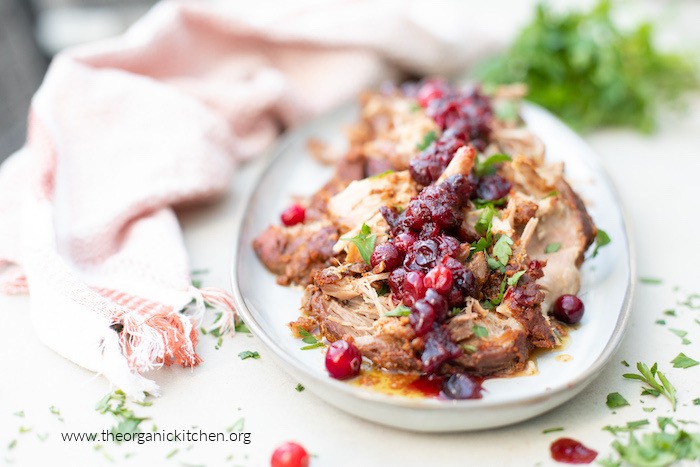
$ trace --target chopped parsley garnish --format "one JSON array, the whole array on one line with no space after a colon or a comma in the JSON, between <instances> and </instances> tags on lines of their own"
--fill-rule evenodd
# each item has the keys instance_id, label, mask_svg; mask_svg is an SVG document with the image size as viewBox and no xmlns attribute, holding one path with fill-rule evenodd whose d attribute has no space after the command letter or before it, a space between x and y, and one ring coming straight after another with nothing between
<instances>
[{"instance_id":1,"label":"chopped parsley garnish","mask_svg":"<svg viewBox=\"0 0 700 467\"><path fill-rule=\"evenodd\" d=\"M166 459L170 459L176 455L179 451L179 449L175 448L177 449L173 449L171 452L166 455Z\"/></svg>"},{"instance_id":2,"label":"chopped parsley garnish","mask_svg":"<svg viewBox=\"0 0 700 467\"><path fill-rule=\"evenodd\" d=\"M437 138L436 132L432 130L430 131L424 135L423 140L419 143L417 144L417 148L420 152L428 148Z\"/></svg>"},{"instance_id":3,"label":"chopped parsley garnish","mask_svg":"<svg viewBox=\"0 0 700 467\"><path fill-rule=\"evenodd\" d=\"M493 206L488 205L481 211L479 219L475 225L475 231L483 237L490 233L491 228L492 224L492 219L496 212Z\"/></svg>"},{"instance_id":4,"label":"chopped parsley garnish","mask_svg":"<svg viewBox=\"0 0 700 467\"><path fill-rule=\"evenodd\" d=\"M17 412L16 412L12 415L23 418L25 415L24 411L22 410Z\"/></svg>"},{"instance_id":5,"label":"chopped parsley garnish","mask_svg":"<svg viewBox=\"0 0 700 467\"><path fill-rule=\"evenodd\" d=\"M463 311L463 309L459 307L453 307L450 311L449 313L449 317L453 317L459 314Z\"/></svg>"},{"instance_id":6,"label":"chopped parsley garnish","mask_svg":"<svg viewBox=\"0 0 700 467\"><path fill-rule=\"evenodd\" d=\"M466 353L471 354L476 352L477 350L477 349L474 345L464 344L461 347Z\"/></svg>"},{"instance_id":7,"label":"chopped parsley garnish","mask_svg":"<svg viewBox=\"0 0 700 467\"><path fill-rule=\"evenodd\" d=\"M663 283L662 279L650 277L639 277L639 282L645 284L654 285L658 285Z\"/></svg>"},{"instance_id":8,"label":"chopped parsley garnish","mask_svg":"<svg viewBox=\"0 0 700 467\"><path fill-rule=\"evenodd\" d=\"M484 338L488 337L488 329L482 326L478 325L474 325L472 328L472 331L475 336L479 338Z\"/></svg>"},{"instance_id":9,"label":"chopped parsley garnish","mask_svg":"<svg viewBox=\"0 0 700 467\"><path fill-rule=\"evenodd\" d=\"M510 286L516 286L518 282L522 276L526 271L525 270L521 270L517 272L514 275L508 279L507 280L507 284Z\"/></svg>"},{"instance_id":10,"label":"chopped parsley garnish","mask_svg":"<svg viewBox=\"0 0 700 467\"><path fill-rule=\"evenodd\" d=\"M598 229L596 234L594 250L591 257L596 257L599 249L611 243L611 240L608 234L602 229Z\"/></svg>"},{"instance_id":11,"label":"chopped parsley garnish","mask_svg":"<svg viewBox=\"0 0 700 467\"><path fill-rule=\"evenodd\" d=\"M231 426L226 428L226 431L230 433L235 431L236 432L240 432L244 430L245 426L245 419L246 418L242 417L236 421Z\"/></svg>"},{"instance_id":12,"label":"chopped parsley garnish","mask_svg":"<svg viewBox=\"0 0 700 467\"><path fill-rule=\"evenodd\" d=\"M297 328L299 333L302 337L302 342L309 344L300 348L302 350L308 350L325 346L325 344L300 326Z\"/></svg>"},{"instance_id":13,"label":"chopped parsley garnish","mask_svg":"<svg viewBox=\"0 0 700 467\"><path fill-rule=\"evenodd\" d=\"M357 248L361 257L366 264L370 264L370 258L375 246L376 234L372 234L370 227L363 223L360 232L355 236L351 238L341 238L341 240L351 241Z\"/></svg>"},{"instance_id":14,"label":"chopped parsley garnish","mask_svg":"<svg viewBox=\"0 0 700 467\"><path fill-rule=\"evenodd\" d=\"M615 434L622 432L631 432L643 426L649 425L649 421L645 419L640 420L628 422L627 421L626 425L620 426L610 426L610 425L603 427L603 430Z\"/></svg>"},{"instance_id":15,"label":"chopped parsley garnish","mask_svg":"<svg viewBox=\"0 0 700 467\"><path fill-rule=\"evenodd\" d=\"M409 316L411 312L411 309L407 307L402 304L399 304L395 309L385 313L384 316L395 317L405 316Z\"/></svg>"},{"instance_id":16,"label":"chopped parsley garnish","mask_svg":"<svg viewBox=\"0 0 700 467\"><path fill-rule=\"evenodd\" d=\"M140 432L139 424L149 418L136 416L132 410L126 406L126 397L124 391L117 390L103 397L96 405L95 410L102 414L110 413L118 423L110 429L113 434L121 433L122 434L130 433L131 434Z\"/></svg>"},{"instance_id":17,"label":"chopped parsley garnish","mask_svg":"<svg viewBox=\"0 0 700 467\"><path fill-rule=\"evenodd\" d=\"M512 161L511 157L505 154L493 154L483 161L484 162L480 161L478 157L475 159L474 168L475 174L479 177L487 175L494 173L496 169L495 165L505 162Z\"/></svg>"},{"instance_id":18,"label":"chopped parsley garnish","mask_svg":"<svg viewBox=\"0 0 700 467\"><path fill-rule=\"evenodd\" d=\"M697 398L693 400L693 404L696 405L700 405L700 398Z\"/></svg>"},{"instance_id":19,"label":"chopped parsley garnish","mask_svg":"<svg viewBox=\"0 0 700 467\"><path fill-rule=\"evenodd\" d=\"M677 303L691 309L700 309L700 301L696 304L696 300L700 300L700 295L700 294L691 294L683 301Z\"/></svg>"},{"instance_id":20,"label":"chopped parsley garnish","mask_svg":"<svg viewBox=\"0 0 700 467\"><path fill-rule=\"evenodd\" d=\"M623 396L616 392L607 395L606 405L610 408L617 408L630 405L629 403Z\"/></svg>"},{"instance_id":21,"label":"chopped parsley garnish","mask_svg":"<svg viewBox=\"0 0 700 467\"><path fill-rule=\"evenodd\" d=\"M666 321L662 319L659 319L655 321L655 324L661 325L665 325L666 323Z\"/></svg>"},{"instance_id":22,"label":"chopped parsley garnish","mask_svg":"<svg viewBox=\"0 0 700 467\"><path fill-rule=\"evenodd\" d=\"M382 283L379 289L377 289L377 292L378 296L384 296L388 295L391 291L390 288L387 283Z\"/></svg>"},{"instance_id":23,"label":"chopped parsley garnish","mask_svg":"<svg viewBox=\"0 0 700 467\"><path fill-rule=\"evenodd\" d=\"M671 316L677 316L676 311L672 309L668 309L663 312L664 315Z\"/></svg>"},{"instance_id":24,"label":"chopped parsley garnish","mask_svg":"<svg viewBox=\"0 0 700 467\"><path fill-rule=\"evenodd\" d=\"M492 200L487 200L479 198L475 198L471 200L472 203L476 209L481 209L488 206L492 207L505 205L508 201L508 195L498 199Z\"/></svg>"},{"instance_id":25,"label":"chopped parsley garnish","mask_svg":"<svg viewBox=\"0 0 700 467\"><path fill-rule=\"evenodd\" d=\"M547 244L544 250L544 253L550 254L559 251L560 247L561 247L561 243L557 242L552 242L554 243Z\"/></svg>"},{"instance_id":26,"label":"chopped parsley garnish","mask_svg":"<svg viewBox=\"0 0 700 467\"><path fill-rule=\"evenodd\" d=\"M260 357L259 353L257 351L253 351L245 350L247 351L240 352L238 355L241 360L249 359L250 358L255 359L259 359Z\"/></svg>"},{"instance_id":27,"label":"chopped parsley garnish","mask_svg":"<svg viewBox=\"0 0 700 467\"><path fill-rule=\"evenodd\" d=\"M654 407L645 407L644 406L643 411L650 413L656 410L655 409Z\"/></svg>"},{"instance_id":28,"label":"chopped parsley garnish","mask_svg":"<svg viewBox=\"0 0 700 467\"><path fill-rule=\"evenodd\" d=\"M634 379L639 380L649 385L652 389L665 396L671 403L674 413L676 409L676 390L667 379L664 374L657 370L657 365L655 362L650 369L645 363L638 362L636 366L640 374L630 373L623 374L623 377L627 379Z\"/></svg>"},{"instance_id":29,"label":"chopped parsley garnish","mask_svg":"<svg viewBox=\"0 0 700 467\"><path fill-rule=\"evenodd\" d=\"M251 334L250 330L244 322L239 318L236 323L235 326L235 332L246 333Z\"/></svg>"},{"instance_id":30,"label":"chopped parsley garnish","mask_svg":"<svg viewBox=\"0 0 700 467\"><path fill-rule=\"evenodd\" d=\"M63 417L62 417L60 412L59 409L52 405L49 408L50 413L56 416L57 419L62 422L64 421Z\"/></svg>"},{"instance_id":31,"label":"chopped parsley garnish","mask_svg":"<svg viewBox=\"0 0 700 467\"><path fill-rule=\"evenodd\" d=\"M298 392L302 392L306 389L305 388L301 383L298 383L295 388L296 391Z\"/></svg>"},{"instance_id":32,"label":"chopped parsley garnish","mask_svg":"<svg viewBox=\"0 0 700 467\"><path fill-rule=\"evenodd\" d=\"M493 299L492 299L490 303L494 307L498 306L501 303L505 293L507 281L505 275L499 287L499 292L497 296Z\"/></svg>"},{"instance_id":33,"label":"chopped parsley garnish","mask_svg":"<svg viewBox=\"0 0 700 467\"><path fill-rule=\"evenodd\" d=\"M691 341L690 340L686 338L687 332L687 331L675 329L669 329L671 332L681 338L681 342L683 345L687 345L691 343Z\"/></svg>"},{"instance_id":34,"label":"chopped parsley garnish","mask_svg":"<svg viewBox=\"0 0 700 467\"><path fill-rule=\"evenodd\" d=\"M562 427L556 427L552 428L548 428L543 430L542 433L545 434L555 432L559 432L564 431L564 428Z\"/></svg>"},{"instance_id":35,"label":"chopped parsley garnish","mask_svg":"<svg viewBox=\"0 0 700 467\"><path fill-rule=\"evenodd\" d=\"M687 356L681 352L674 358L671 362L675 368L683 368L683 369L692 367L700 364L699 362Z\"/></svg>"},{"instance_id":36,"label":"chopped parsley garnish","mask_svg":"<svg viewBox=\"0 0 700 467\"><path fill-rule=\"evenodd\" d=\"M493 254L504 267L507 264L509 259L512 254L511 246L513 243L512 239L506 235L501 235L498 239L494 245L493 250Z\"/></svg>"},{"instance_id":37,"label":"chopped parsley garnish","mask_svg":"<svg viewBox=\"0 0 700 467\"><path fill-rule=\"evenodd\" d=\"M389 169L381 173L368 177L370 179L377 179L382 178L390 174L394 173L394 170Z\"/></svg>"},{"instance_id":38,"label":"chopped parsley garnish","mask_svg":"<svg viewBox=\"0 0 700 467\"><path fill-rule=\"evenodd\" d=\"M623 366L628 367L630 366L628 362L625 360L624 360L620 362Z\"/></svg>"},{"instance_id":39,"label":"chopped parsley garnish","mask_svg":"<svg viewBox=\"0 0 700 467\"><path fill-rule=\"evenodd\" d=\"M695 460L700 459L700 433L692 433L682 430L670 417L657 417L657 423L660 431L643 433L638 440L630 428L629 433L629 439L627 444L623 444L620 440L615 440L612 446L619 456L619 460L612 459L608 461L611 465L620 465L624 462L630 465L649 466L664 466L674 464L682 460Z\"/></svg>"}]
</instances>

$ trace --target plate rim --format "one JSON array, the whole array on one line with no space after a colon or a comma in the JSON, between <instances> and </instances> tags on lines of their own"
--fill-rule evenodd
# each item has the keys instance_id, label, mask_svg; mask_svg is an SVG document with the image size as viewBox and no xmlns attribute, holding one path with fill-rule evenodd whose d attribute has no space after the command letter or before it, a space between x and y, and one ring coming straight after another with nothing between
<instances>
[{"instance_id":1,"label":"plate rim","mask_svg":"<svg viewBox=\"0 0 700 467\"><path fill-rule=\"evenodd\" d=\"M601 374L601 370L617 351L628 328L636 286L636 248L630 216L598 153L580 136L549 111L528 101L523 101L523 110L543 113L566 132L571 133L588 147L592 156L585 159L594 163L604 180L621 214L622 228L626 240L629 271L626 290L615 327L602 352L588 368L574 377L549 389L545 392L506 401L484 399L462 400L440 400L432 398L410 398L387 394L351 385L345 382L323 377L311 371L301 362L276 343L255 318L245 303L237 276L239 258L243 247L242 228L251 210L251 202L261 183L285 152L298 138L299 134L323 121L335 117L358 106L353 103L347 103L312 119L286 132L262 157L263 169L257 173L254 184L241 201L243 208L238 210L233 223L235 229L232 239L234 243L229 276L235 306L247 326L278 359L291 368L280 365L285 373L298 373L319 385L328 386L343 393L347 397L367 402L387 404L399 408L434 412L475 409L519 407L537 404L578 387L584 388Z\"/></svg>"}]
</instances>

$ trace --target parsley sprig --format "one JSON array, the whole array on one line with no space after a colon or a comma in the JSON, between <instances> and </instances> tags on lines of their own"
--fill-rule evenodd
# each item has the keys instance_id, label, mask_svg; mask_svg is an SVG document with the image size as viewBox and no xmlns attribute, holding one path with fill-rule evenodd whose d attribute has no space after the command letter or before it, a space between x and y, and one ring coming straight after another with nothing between
<instances>
[{"instance_id":1,"label":"parsley sprig","mask_svg":"<svg viewBox=\"0 0 700 467\"><path fill-rule=\"evenodd\" d=\"M367 224L363 223L360 231L356 236L349 238L340 238L343 240L353 243L357 248L361 257L366 264L370 264L370 258L374 250L376 238L376 234L372 234L370 227Z\"/></svg>"},{"instance_id":2,"label":"parsley sprig","mask_svg":"<svg viewBox=\"0 0 700 467\"><path fill-rule=\"evenodd\" d=\"M664 374L657 370L657 365L655 362L650 369L645 363L638 362L636 366L640 374L632 373L623 374L623 378L639 380L649 385L652 390L642 394L654 395L656 391L658 395L664 395L671 403L674 413L676 409L676 390L667 379Z\"/></svg>"},{"instance_id":3,"label":"parsley sprig","mask_svg":"<svg viewBox=\"0 0 700 467\"><path fill-rule=\"evenodd\" d=\"M399 304L395 309L385 313L384 316L393 317L409 316L411 312L411 309L402 304Z\"/></svg>"},{"instance_id":4,"label":"parsley sprig","mask_svg":"<svg viewBox=\"0 0 700 467\"><path fill-rule=\"evenodd\" d=\"M496 169L496 165L505 162L512 161L511 157L505 154L499 154L494 154L490 156L483 161L479 160L479 158L475 158L474 170L476 175L480 177L494 173Z\"/></svg>"}]
</instances>

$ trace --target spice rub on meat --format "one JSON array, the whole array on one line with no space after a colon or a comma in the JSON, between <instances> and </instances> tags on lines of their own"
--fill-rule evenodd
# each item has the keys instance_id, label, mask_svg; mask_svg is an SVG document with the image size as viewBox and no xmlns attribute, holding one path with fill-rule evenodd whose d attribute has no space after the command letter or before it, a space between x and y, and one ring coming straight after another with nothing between
<instances>
[{"instance_id":1,"label":"spice rub on meat","mask_svg":"<svg viewBox=\"0 0 700 467\"><path fill-rule=\"evenodd\" d=\"M524 369L534 348L555 349L567 329L550 315L553 302L559 295L579 292L579 269L597 230L582 201L565 180L563 164L545 164L545 146L519 120L503 121L494 114L493 101L508 100L517 105L520 93L501 89L488 97L475 86L457 89L441 81L430 80L361 96L360 121L348 130L349 151L339 159L335 176L314 195L299 202L306 211L305 219L293 225L268 227L254 242L254 249L265 266L278 276L278 283L304 285L300 319L288 324L293 334L316 331L328 341L350 340L371 363L384 370L428 374L507 375ZM315 151L323 150L319 143L314 143Z\"/></svg>"}]
</instances>

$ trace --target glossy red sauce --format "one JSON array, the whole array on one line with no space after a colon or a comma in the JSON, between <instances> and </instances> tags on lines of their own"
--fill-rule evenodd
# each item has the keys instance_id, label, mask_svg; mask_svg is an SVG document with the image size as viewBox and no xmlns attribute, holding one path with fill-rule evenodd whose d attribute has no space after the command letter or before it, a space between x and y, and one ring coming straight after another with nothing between
<instances>
[{"instance_id":1,"label":"glossy red sauce","mask_svg":"<svg viewBox=\"0 0 700 467\"><path fill-rule=\"evenodd\" d=\"M410 383L408 386L411 390L414 390L426 397L438 397L442 389L444 378L435 375L431 376L421 376Z\"/></svg>"},{"instance_id":2,"label":"glossy red sauce","mask_svg":"<svg viewBox=\"0 0 700 467\"><path fill-rule=\"evenodd\" d=\"M590 464L598 455L597 451L588 448L578 441L570 438L559 438L550 445L551 457L558 462L573 464Z\"/></svg>"}]
</instances>

